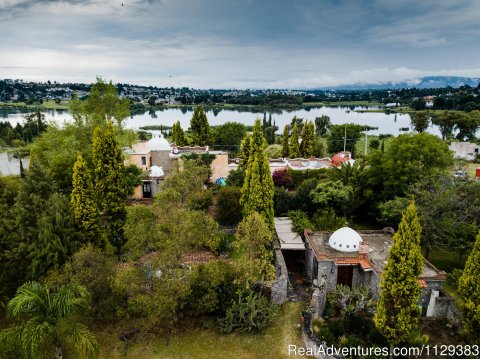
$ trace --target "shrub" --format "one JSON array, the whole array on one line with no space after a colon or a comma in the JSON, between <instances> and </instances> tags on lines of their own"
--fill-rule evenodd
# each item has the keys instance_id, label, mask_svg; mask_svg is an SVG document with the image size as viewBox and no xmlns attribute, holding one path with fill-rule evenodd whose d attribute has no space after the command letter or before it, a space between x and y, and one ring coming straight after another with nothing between
<instances>
[{"instance_id":1,"label":"shrub","mask_svg":"<svg viewBox=\"0 0 480 359\"><path fill-rule=\"evenodd\" d=\"M211 191L205 190L200 190L191 194L190 198L188 200L188 207L192 210L200 210L207 211L210 206L211 206L212 202L212 195Z\"/></svg>"},{"instance_id":2,"label":"shrub","mask_svg":"<svg viewBox=\"0 0 480 359\"><path fill-rule=\"evenodd\" d=\"M293 230L303 236L305 228L306 229L313 229L313 227L306 213L302 211L298 210L294 210L296 211L290 211L289 210L288 215L292 221L293 225Z\"/></svg>"},{"instance_id":3,"label":"shrub","mask_svg":"<svg viewBox=\"0 0 480 359\"><path fill-rule=\"evenodd\" d=\"M463 270L456 268L457 269L453 269L449 274L446 281L446 284L453 288L457 289L460 277L462 276Z\"/></svg>"},{"instance_id":4,"label":"shrub","mask_svg":"<svg viewBox=\"0 0 480 359\"><path fill-rule=\"evenodd\" d=\"M325 342L329 345L333 344L335 340L335 337L325 322L325 321L320 318L315 318L312 322L312 330L318 339Z\"/></svg>"},{"instance_id":5,"label":"shrub","mask_svg":"<svg viewBox=\"0 0 480 359\"><path fill-rule=\"evenodd\" d=\"M354 335L351 335L347 337L344 336L340 339L339 344L342 347L349 347L351 348L360 346L362 343L361 339L358 337Z\"/></svg>"},{"instance_id":6,"label":"shrub","mask_svg":"<svg viewBox=\"0 0 480 359\"><path fill-rule=\"evenodd\" d=\"M289 211L293 209L294 205L294 200L293 202L294 197L288 192L282 188L274 187L274 210L275 216L280 216L284 215Z\"/></svg>"},{"instance_id":7,"label":"shrub","mask_svg":"<svg viewBox=\"0 0 480 359\"><path fill-rule=\"evenodd\" d=\"M239 187L234 187L228 186L220 189L217 196L217 202L216 217L219 223L223 225L235 225L241 221L242 217L242 208L240 204L241 190Z\"/></svg>"},{"instance_id":8,"label":"shrub","mask_svg":"<svg viewBox=\"0 0 480 359\"><path fill-rule=\"evenodd\" d=\"M227 185L230 186L242 187L243 185L244 180L245 176L245 168L243 167L239 167L235 170L230 171L228 176L227 179Z\"/></svg>"},{"instance_id":9,"label":"shrub","mask_svg":"<svg viewBox=\"0 0 480 359\"><path fill-rule=\"evenodd\" d=\"M266 328L273 318L276 313L276 307L269 303L269 301L263 296L253 292L249 294L241 293L236 300L232 301L231 307L227 310L224 318L219 319L220 330L225 333L229 333L236 330L243 332L257 332Z\"/></svg>"},{"instance_id":10,"label":"shrub","mask_svg":"<svg viewBox=\"0 0 480 359\"><path fill-rule=\"evenodd\" d=\"M234 234L226 233L222 233L220 236L217 248L216 247L215 252L219 255L221 254L228 255L231 253L232 249L232 242L233 242L235 238Z\"/></svg>"},{"instance_id":11,"label":"shrub","mask_svg":"<svg viewBox=\"0 0 480 359\"><path fill-rule=\"evenodd\" d=\"M297 203L299 209L311 215L316 211L318 207L312 200L310 195L313 190L317 187L318 180L314 178L306 180L299 185L296 190L295 197L295 203Z\"/></svg>"},{"instance_id":12,"label":"shrub","mask_svg":"<svg viewBox=\"0 0 480 359\"><path fill-rule=\"evenodd\" d=\"M331 208L326 211L319 211L314 214L311 221L315 228L321 230L334 231L340 228L348 225L346 218L344 217L337 216Z\"/></svg>"},{"instance_id":13,"label":"shrub","mask_svg":"<svg viewBox=\"0 0 480 359\"><path fill-rule=\"evenodd\" d=\"M329 320L328 322L328 326L335 338L339 338L340 336L344 334L344 324L343 319L339 320Z\"/></svg>"},{"instance_id":14,"label":"shrub","mask_svg":"<svg viewBox=\"0 0 480 359\"><path fill-rule=\"evenodd\" d=\"M282 170L276 170L273 174L272 176L275 188L276 187L281 187L289 189L293 188L293 179L292 181L291 171L290 171L286 169Z\"/></svg>"},{"instance_id":15,"label":"shrub","mask_svg":"<svg viewBox=\"0 0 480 359\"><path fill-rule=\"evenodd\" d=\"M297 170L293 170L289 169L288 171L291 173L291 176L293 183L292 185L296 188L305 181L311 179L315 179L318 184L318 180L322 179L327 178L328 170L324 169L314 169L316 170L308 169L303 171Z\"/></svg>"},{"instance_id":16,"label":"shrub","mask_svg":"<svg viewBox=\"0 0 480 359\"><path fill-rule=\"evenodd\" d=\"M238 287L235 283L236 276L236 272L232 264L224 261L217 260L202 264L195 267L190 278L190 289L189 294L186 298L186 303L185 311L191 315L199 316L204 314L219 313L224 314L227 309L227 306L235 297Z\"/></svg>"}]
</instances>

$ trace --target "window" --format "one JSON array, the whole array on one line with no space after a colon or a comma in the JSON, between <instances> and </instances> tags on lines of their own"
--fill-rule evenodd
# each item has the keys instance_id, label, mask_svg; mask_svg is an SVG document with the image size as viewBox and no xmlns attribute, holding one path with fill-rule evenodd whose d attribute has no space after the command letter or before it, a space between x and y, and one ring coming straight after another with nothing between
<instances>
[{"instance_id":1,"label":"window","mask_svg":"<svg viewBox=\"0 0 480 359\"><path fill-rule=\"evenodd\" d=\"M356 245L353 245L353 248L356 248Z\"/></svg>"},{"instance_id":2,"label":"window","mask_svg":"<svg viewBox=\"0 0 480 359\"><path fill-rule=\"evenodd\" d=\"M342 244L339 244L339 247L342 247Z\"/></svg>"},{"instance_id":3,"label":"window","mask_svg":"<svg viewBox=\"0 0 480 359\"><path fill-rule=\"evenodd\" d=\"M349 248L350 246L351 245L346 245L346 248Z\"/></svg>"},{"instance_id":4,"label":"window","mask_svg":"<svg viewBox=\"0 0 480 359\"><path fill-rule=\"evenodd\" d=\"M146 156L142 156L141 159L142 166L145 166L147 162L146 160Z\"/></svg>"}]
</instances>

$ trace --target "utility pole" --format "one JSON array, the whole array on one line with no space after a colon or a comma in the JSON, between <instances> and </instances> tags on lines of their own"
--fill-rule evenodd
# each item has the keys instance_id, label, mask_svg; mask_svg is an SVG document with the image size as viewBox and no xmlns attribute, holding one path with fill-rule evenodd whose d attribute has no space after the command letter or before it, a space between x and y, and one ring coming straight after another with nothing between
<instances>
[{"instance_id":1,"label":"utility pole","mask_svg":"<svg viewBox=\"0 0 480 359\"><path fill-rule=\"evenodd\" d=\"M368 134L366 130L365 132L365 156L367 156L368 148Z\"/></svg>"},{"instance_id":2,"label":"utility pole","mask_svg":"<svg viewBox=\"0 0 480 359\"><path fill-rule=\"evenodd\" d=\"M345 153L346 149L347 133L347 125L345 125L344 140L344 148L343 150Z\"/></svg>"}]
</instances>

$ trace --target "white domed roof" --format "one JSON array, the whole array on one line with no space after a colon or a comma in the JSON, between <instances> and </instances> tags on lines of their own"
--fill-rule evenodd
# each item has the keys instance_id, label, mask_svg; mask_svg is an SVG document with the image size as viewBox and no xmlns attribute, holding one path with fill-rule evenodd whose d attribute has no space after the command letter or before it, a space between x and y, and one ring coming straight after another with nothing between
<instances>
[{"instance_id":1,"label":"white domed roof","mask_svg":"<svg viewBox=\"0 0 480 359\"><path fill-rule=\"evenodd\" d=\"M359 246L362 241L361 236L354 230L348 227L342 227L334 232L329 239L329 245L333 248L340 251L345 252L356 252L359 250Z\"/></svg>"},{"instance_id":2,"label":"white domed roof","mask_svg":"<svg viewBox=\"0 0 480 359\"><path fill-rule=\"evenodd\" d=\"M155 165L150 167L150 177L160 177L164 176L164 172L162 167L156 166Z\"/></svg>"},{"instance_id":3,"label":"white domed roof","mask_svg":"<svg viewBox=\"0 0 480 359\"><path fill-rule=\"evenodd\" d=\"M163 136L160 132L152 132L152 139L148 141L148 147L149 151L170 151L171 147L169 143Z\"/></svg>"}]
</instances>

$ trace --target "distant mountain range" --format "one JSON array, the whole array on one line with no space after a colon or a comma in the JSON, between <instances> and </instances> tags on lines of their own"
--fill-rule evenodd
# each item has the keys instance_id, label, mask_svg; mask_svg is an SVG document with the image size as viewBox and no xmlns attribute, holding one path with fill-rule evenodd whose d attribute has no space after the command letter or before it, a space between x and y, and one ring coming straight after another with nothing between
<instances>
[{"instance_id":1,"label":"distant mountain range","mask_svg":"<svg viewBox=\"0 0 480 359\"><path fill-rule=\"evenodd\" d=\"M379 89L388 89L415 88L425 89L430 88L443 88L449 86L456 88L466 85L473 87L477 87L480 82L480 78L459 77L453 76L428 76L415 79L398 82L388 81L390 82L368 83L358 83L350 85L343 85L335 87L321 88L323 90L356 90Z\"/></svg>"}]
</instances>

